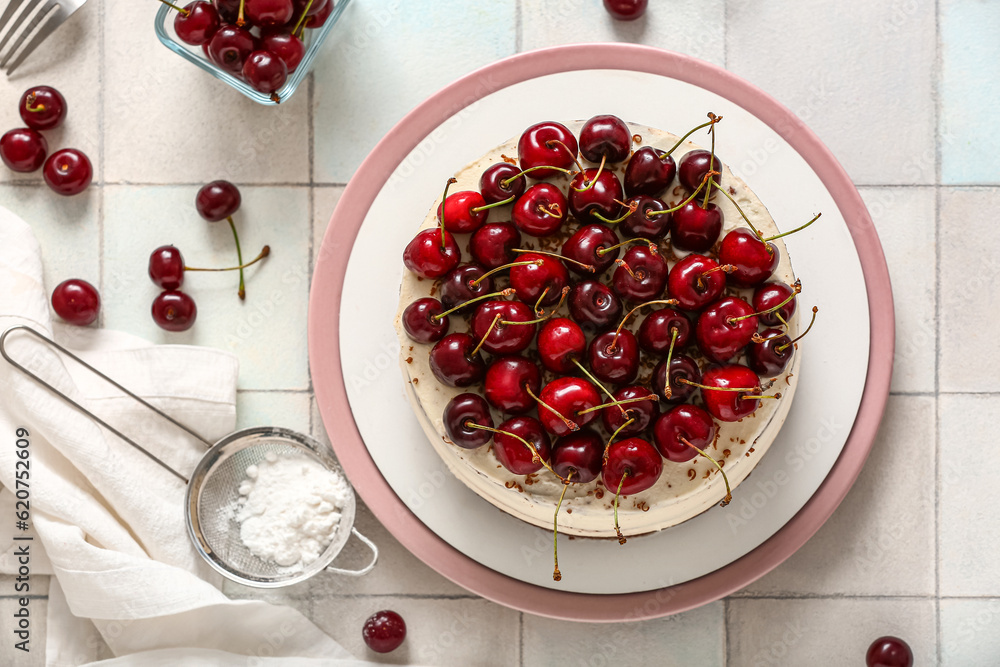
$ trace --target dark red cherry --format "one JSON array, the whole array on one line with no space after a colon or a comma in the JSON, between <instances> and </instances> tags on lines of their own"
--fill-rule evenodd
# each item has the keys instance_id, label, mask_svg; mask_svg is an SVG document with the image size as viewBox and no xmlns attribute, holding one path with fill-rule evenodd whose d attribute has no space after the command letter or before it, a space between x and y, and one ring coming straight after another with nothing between
<instances>
[{"instance_id":1,"label":"dark red cherry","mask_svg":"<svg viewBox=\"0 0 1000 667\"><path fill-rule=\"evenodd\" d=\"M683 258L674 265L668 277L667 290L669 297L677 300L680 307L686 310L700 310L720 297L726 285L726 274L719 269L719 264L709 257L693 253Z\"/></svg>"},{"instance_id":2,"label":"dark red cherry","mask_svg":"<svg viewBox=\"0 0 1000 667\"><path fill-rule=\"evenodd\" d=\"M495 434L493 452L499 462L510 472L517 475L526 475L539 471L543 466L542 461L548 461L550 454L550 438L538 420L529 416L518 416L503 422L497 429L518 436L533 445L541 460L536 462L533 453L521 440L502 433Z\"/></svg>"},{"instance_id":3,"label":"dark red cherry","mask_svg":"<svg viewBox=\"0 0 1000 667\"><path fill-rule=\"evenodd\" d=\"M305 45L299 37L284 31L280 28L262 31L261 39L264 49L279 57L285 64L289 75L296 70L305 54Z\"/></svg>"},{"instance_id":4,"label":"dark red cherry","mask_svg":"<svg viewBox=\"0 0 1000 667\"><path fill-rule=\"evenodd\" d=\"M558 317L549 320L542 326L537 338L537 347L540 361L545 368L556 373L565 374L575 372L577 367L572 360L579 361L583 359L587 344L585 335L578 324L567 318Z\"/></svg>"},{"instance_id":5,"label":"dark red cherry","mask_svg":"<svg viewBox=\"0 0 1000 667\"><path fill-rule=\"evenodd\" d=\"M547 432L559 436L563 436L575 430L564 422L560 415L579 427L585 426L596 418L598 411L593 411L580 414L578 413L601 404L601 397L594 385L584 379L573 377L560 377L545 385L539 395L541 402L538 407L539 418ZM559 416L551 411L556 410Z\"/></svg>"},{"instance_id":6,"label":"dark red cherry","mask_svg":"<svg viewBox=\"0 0 1000 667\"><path fill-rule=\"evenodd\" d=\"M551 464L554 471L559 475L573 483L588 483L597 478L601 471L605 443L597 433L589 428L582 428L577 431L565 435L555 442L551 451Z\"/></svg>"},{"instance_id":7,"label":"dark red cherry","mask_svg":"<svg viewBox=\"0 0 1000 667\"><path fill-rule=\"evenodd\" d=\"M258 50L251 53L246 60L242 69L243 77L249 85L259 92L266 94L272 94L279 90L286 82L288 72L287 67L283 60L269 51L263 50Z\"/></svg>"},{"instance_id":8,"label":"dark red cherry","mask_svg":"<svg viewBox=\"0 0 1000 667\"><path fill-rule=\"evenodd\" d=\"M711 446L716 437L717 427L711 416L702 408L689 404L683 404L675 407L660 416L656 421L653 428L653 442L660 454L671 462L682 463L697 457L699 452L685 444L681 439L685 440L695 447L704 450Z\"/></svg>"},{"instance_id":9,"label":"dark red cherry","mask_svg":"<svg viewBox=\"0 0 1000 667\"><path fill-rule=\"evenodd\" d=\"M239 9L241 0L212 0L213 5L219 14L221 21L232 24L236 22L238 18Z\"/></svg>"},{"instance_id":10,"label":"dark red cherry","mask_svg":"<svg viewBox=\"0 0 1000 667\"><path fill-rule=\"evenodd\" d=\"M449 310L472 299L495 291L492 276L479 280L486 272L483 268L475 264L461 264L450 271L442 278L439 288L439 298L445 309Z\"/></svg>"},{"instance_id":11,"label":"dark red cherry","mask_svg":"<svg viewBox=\"0 0 1000 667\"><path fill-rule=\"evenodd\" d=\"M644 245L631 247L626 253L623 260L627 266L620 266L615 270L612 280L612 288L622 299L641 302L657 299L663 292L666 285L668 274L668 265L661 255Z\"/></svg>"},{"instance_id":12,"label":"dark red cherry","mask_svg":"<svg viewBox=\"0 0 1000 667\"><path fill-rule=\"evenodd\" d=\"M83 280L77 279L69 279L59 284L53 291L51 298L51 303L54 311L62 319L71 324L79 326L88 326L96 321L99 314L101 302L97 289L91 284Z\"/></svg>"},{"instance_id":13,"label":"dark red cherry","mask_svg":"<svg viewBox=\"0 0 1000 667\"><path fill-rule=\"evenodd\" d=\"M502 412L518 414L528 411L537 405L531 394L538 395L541 381L541 374L536 364L521 356L512 355L496 358L487 369L484 385L484 395L488 402Z\"/></svg>"},{"instance_id":14,"label":"dark red cherry","mask_svg":"<svg viewBox=\"0 0 1000 667\"><path fill-rule=\"evenodd\" d=\"M374 651L380 653L387 653L396 649L402 644L406 636L406 626L401 616L396 612L389 610L382 610L374 614L367 619L362 630L363 638L367 646ZM326 3L332 7L333 1Z\"/></svg>"},{"instance_id":15,"label":"dark red cherry","mask_svg":"<svg viewBox=\"0 0 1000 667\"><path fill-rule=\"evenodd\" d=\"M472 353L478 343L477 339L466 333L453 333L447 335L437 342L431 350L429 358L431 370L439 381L446 385L454 387L467 387L480 381L485 374L486 366L479 352Z\"/></svg>"},{"instance_id":16,"label":"dark red cherry","mask_svg":"<svg viewBox=\"0 0 1000 667\"><path fill-rule=\"evenodd\" d=\"M639 18L644 14L648 4L648 0L604 0L604 5L606 9L613 18L620 20L634 20Z\"/></svg>"},{"instance_id":17,"label":"dark red cherry","mask_svg":"<svg viewBox=\"0 0 1000 667\"><path fill-rule=\"evenodd\" d=\"M305 10L307 17L312 17L320 14L329 4L333 4L328 0L313 0L311 3L310 0L293 0L293 5L294 9L293 16L293 20L299 19Z\"/></svg>"},{"instance_id":18,"label":"dark red cherry","mask_svg":"<svg viewBox=\"0 0 1000 667\"><path fill-rule=\"evenodd\" d=\"M29 128L40 131L54 129L60 125L66 117L67 105L65 98L54 88L42 85L30 88L22 94L19 105L19 112L22 119Z\"/></svg>"},{"instance_id":19,"label":"dark red cherry","mask_svg":"<svg viewBox=\"0 0 1000 667\"><path fill-rule=\"evenodd\" d=\"M778 266L779 252L775 243L764 244L749 228L739 227L728 232L722 241L719 252L720 261L724 264L734 265L737 269L728 276L728 282L738 287L752 287L760 284L767 280Z\"/></svg>"},{"instance_id":20,"label":"dark red cherry","mask_svg":"<svg viewBox=\"0 0 1000 667\"><path fill-rule=\"evenodd\" d=\"M48 147L45 138L38 132L29 128L18 128L6 132L0 139L0 158L6 166L14 171L24 173L33 172L42 166L45 162Z\"/></svg>"},{"instance_id":21,"label":"dark red cherry","mask_svg":"<svg viewBox=\"0 0 1000 667\"><path fill-rule=\"evenodd\" d=\"M409 337L416 342L428 344L439 341L447 334L450 324L449 317L434 318L445 310L440 301L431 297L425 297L416 300L407 306L404 310L401 318L404 329Z\"/></svg>"},{"instance_id":22,"label":"dark red cherry","mask_svg":"<svg viewBox=\"0 0 1000 667\"><path fill-rule=\"evenodd\" d=\"M762 313L778 306L791 297L793 298L778 310L762 314L758 316L761 324L765 326L778 326L782 324L782 318L785 323L789 322L795 312L797 300L794 296L794 289L785 283L773 282L760 285L755 289L752 299L752 304L754 311Z\"/></svg>"},{"instance_id":23,"label":"dark red cherry","mask_svg":"<svg viewBox=\"0 0 1000 667\"><path fill-rule=\"evenodd\" d=\"M608 456L602 470L603 483L607 489L617 491L620 486L621 495L629 495L641 492L653 486L659 478L662 471L662 458L655 448L647 441L636 437L632 437L612 443L608 450Z\"/></svg>"},{"instance_id":24,"label":"dark red cherry","mask_svg":"<svg viewBox=\"0 0 1000 667\"><path fill-rule=\"evenodd\" d=\"M620 202L625 195L617 176L611 171L606 169L600 171L596 168L590 168L575 176L570 184L568 203L570 213L583 224L618 219L622 208Z\"/></svg>"},{"instance_id":25,"label":"dark red cherry","mask_svg":"<svg viewBox=\"0 0 1000 667\"><path fill-rule=\"evenodd\" d=\"M640 358L638 344L633 334L628 329L622 329L616 337L616 331L610 331L597 335L592 339L587 351L587 362L594 376L603 381L615 384L625 384L633 382L637 376Z\"/></svg>"},{"instance_id":26,"label":"dark red cherry","mask_svg":"<svg viewBox=\"0 0 1000 667\"><path fill-rule=\"evenodd\" d=\"M591 118L586 122L581 130L579 140L579 151L584 158L592 162L600 162L604 157L607 163L613 164L621 162L628 158L632 141L632 134L625 122L613 115L598 115Z\"/></svg>"},{"instance_id":27,"label":"dark red cherry","mask_svg":"<svg viewBox=\"0 0 1000 667\"><path fill-rule=\"evenodd\" d=\"M446 231L443 232L437 227L422 230L410 241L404 250L403 261L406 268L423 278L435 279L443 276L458 265L461 255L460 250L453 236ZM442 233L444 237L444 243L442 247Z\"/></svg>"},{"instance_id":28,"label":"dark red cherry","mask_svg":"<svg viewBox=\"0 0 1000 667\"><path fill-rule=\"evenodd\" d=\"M558 231L566 219L568 202L561 189L552 184L543 182L531 186L513 205L511 212L512 223L522 232L539 237L543 237L551 235Z\"/></svg>"},{"instance_id":29,"label":"dark red cherry","mask_svg":"<svg viewBox=\"0 0 1000 667\"><path fill-rule=\"evenodd\" d=\"M669 364L666 359L661 360L654 368L651 381L653 389L658 396L668 403L682 403L689 399L695 392L697 388L679 381L682 378L690 382L701 383L701 372L697 363L690 356L675 353L670 359ZM669 375L670 396L668 399L666 390Z\"/></svg>"},{"instance_id":30,"label":"dark red cherry","mask_svg":"<svg viewBox=\"0 0 1000 667\"><path fill-rule=\"evenodd\" d=\"M542 306L554 304L560 300L563 288L567 286L569 281L569 274L563 262L551 256L532 253L524 253L519 256L519 261L536 263L511 267L509 272L510 286L515 289L518 298L526 303L535 304Z\"/></svg>"},{"instance_id":31,"label":"dark red cherry","mask_svg":"<svg viewBox=\"0 0 1000 667\"><path fill-rule=\"evenodd\" d=\"M245 16L253 25L264 27L280 26L286 24L292 19L294 12L294 6L292 0L245 0Z\"/></svg>"},{"instance_id":32,"label":"dark red cherry","mask_svg":"<svg viewBox=\"0 0 1000 667\"><path fill-rule=\"evenodd\" d=\"M609 268L619 256L620 252L619 247L609 251L603 251L618 244L618 238L614 231L604 225L598 224L591 224L582 226L564 242L561 251L561 255L575 261L568 264L568 269L576 274L586 276L596 276L601 274ZM589 271L574 262L593 267L594 271Z\"/></svg>"},{"instance_id":33,"label":"dark red cherry","mask_svg":"<svg viewBox=\"0 0 1000 667\"><path fill-rule=\"evenodd\" d=\"M208 52L212 61L221 68L228 72L235 74L242 74L244 64L250 55L257 47L257 39L245 28L241 28L234 25L222 25L213 35L208 44Z\"/></svg>"},{"instance_id":34,"label":"dark red cherry","mask_svg":"<svg viewBox=\"0 0 1000 667\"><path fill-rule=\"evenodd\" d=\"M180 40L188 44L198 46L208 42L218 29L221 23L220 17L214 6L208 2L197 0L184 7L182 12L176 14L174 20L174 30Z\"/></svg>"},{"instance_id":35,"label":"dark red cherry","mask_svg":"<svg viewBox=\"0 0 1000 667\"><path fill-rule=\"evenodd\" d=\"M625 192L629 197L640 195L659 197L667 188L673 180L676 170L675 160L664 151L647 146L636 150L629 161L625 171L623 184Z\"/></svg>"},{"instance_id":36,"label":"dark red cherry","mask_svg":"<svg viewBox=\"0 0 1000 667\"><path fill-rule=\"evenodd\" d=\"M175 290L181 287L184 281L185 265L183 257L179 249L171 245L159 247L151 253L148 265L148 273L153 283L166 290Z\"/></svg>"},{"instance_id":37,"label":"dark red cherry","mask_svg":"<svg viewBox=\"0 0 1000 667\"><path fill-rule=\"evenodd\" d=\"M519 301L485 301L478 306L472 319L472 331L477 343L485 337L486 338L481 348L493 354L515 354L526 349L534 338L537 324L507 324L507 322L528 322L536 319L531 307ZM498 314L500 319L491 327Z\"/></svg>"},{"instance_id":38,"label":"dark red cherry","mask_svg":"<svg viewBox=\"0 0 1000 667\"><path fill-rule=\"evenodd\" d=\"M47 159L43 167L43 177L49 188L58 194L65 196L72 196L83 192L90 185L93 175L93 170L90 160L82 151L72 148L65 148L52 153Z\"/></svg>"},{"instance_id":39,"label":"dark red cherry","mask_svg":"<svg viewBox=\"0 0 1000 667\"><path fill-rule=\"evenodd\" d=\"M591 325L597 329L604 329L620 321L623 310L621 300L608 286L594 280L577 282L572 288L568 296L568 305L571 316L576 322L582 325Z\"/></svg>"},{"instance_id":40,"label":"dark red cherry","mask_svg":"<svg viewBox=\"0 0 1000 667\"><path fill-rule=\"evenodd\" d=\"M908 644L900 638L892 636L883 636L872 642L866 654L866 667L913 667L913 654Z\"/></svg>"},{"instance_id":41,"label":"dark red cherry","mask_svg":"<svg viewBox=\"0 0 1000 667\"><path fill-rule=\"evenodd\" d=\"M678 179L682 185L690 191L696 190L701 184L711 165L715 165L713 170L722 173L722 164L717 155L712 161L712 155L710 151L702 149L697 149L689 152L680 158L677 171ZM713 177L715 181L721 182L721 175Z\"/></svg>"},{"instance_id":42,"label":"dark red cherry","mask_svg":"<svg viewBox=\"0 0 1000 667\"><path fill-rule=\"evenodd\" d=\"M475 191L461 191L449 194L444 204L444 225L447 230L453 233L472 233L484 223L488 215L488 209L479 211L473 210L485 206L486 202L480 193ZM441 206L438 210L438 218L441 219Z\"/></svg>"},{"instance_id":43,"label":"dark red cherry","mask_svg":"<svg viewBox=\"0 0 1000 667\"><path fill-rule=\"evenodd\" d=\"M696 200L687 203L672 214L671 235L673 246L680 250L702 253L711 249L718 239L723 226L723 217L720 209L714 203L709 203L706 208L702 208L700 202Z\"/></svg>"},{"instance_id":44,"label":"dark red cherry","mask_svg":"<svg viewBox=\"0 0 1000 667\"><path fill-rule=\"evenodd\" d=\"M722 391L702 388L701 392L705 405L705 409L714 417L722 421L735 422L753 413L759 405L759 399L746 397L760 394L760 378L748 367L738 364L711 367L703 373L701 383L709 387L734 388L746 389L748 391Z\"/></svg>"},{"instance_id":45,"label":"dark red cherry","mask_svg":"<svg viewBox=\"0 0 1000 667\"><path fill-rule=\"evenodd\" d=\"M567 169L574 164L579 145L575 137L564 125L557 122L548 121L535 124L524 131L518 142L519 165L523 169L542 166L551 166ZM560 172L549 169L540 169L529 174L535 179L545 179Z\"/></svg>"},{"instance_id":46,"label":"dark red cherry","mask_svg":"<svg viewBox=\"0 0 1000 667\"><path fill-rule=\"evenodd\" d=\"M335 7L335 0L331 0L322 3L320 8L315 13L308 16L304 23L305 28L310 29L317 29L323 27L332 14Z\"/></svg>"},{"instance_id":47,"label":"dark red cherry","mask_svg":"<svg viewBox=\"0 0 1000 667\"><path fill-rule=\"evenodd\" d=\"M759 335L764 339L762 343L752 342L746 348L748 366L761 377L776 377L782 373L790 360L794 352L794 348L789 337L780 329L768 329Z\"/></svg>"},{"instance_id":48,"label":"dark red cherry","mask_svg":"<svg viewBox=\"0 0 1000 667\"><path fill-rule=\"evenodd\" d=\"M494 203L506 200L512 197L519 198L526 190L526 177L513 178L521 173L517 166L504 162L498 162L487 168L480 177L479 186L481 194L486 203Z\"/></svg>"},{"instance_id":49,"label":"dark red cherry","mask_svg":"<svg viewBox=\"0 0 1000 667\"><path fill-rule=\"evenodd\" d=\"M496 222L494 223L486 223L474 232L470 240L470 251L475 262L487 269L497 268L515 261L516 255L512 250L521 246L521 235L516 226L510 222Z\"/></svg>"},{"instance_id":50,"label":"dark red cherry","mask_svg":"<svg viewBox=\"0 0 1000 667\"><path fill-rule=\"evenodd\" d=\"M495 435L490 431L469 426L469 422L482 426L493 428L494 424L488 404L480 395L473 393L463 393L454 397L446 406L443 413L443 421L446 433L451 442L460 447L467 449L474 449L487 444Z\"/></svg>"},{"instance_id":51,"label":"dark red cherry","mask_svg":"<svg viewBox=\"0 0 1000 667\"><path fill-rule=\"evenodd\" d=\"M241 195L238 187L226 180L215 180L201 187L196 195L196 208L201 217L210 222L217 222L225 219L233 215L239 210L241 203Z\"/></svg>"},{"instance_id":52,"label":"dark red cherry","mask_svg":"<svg viewBox=\"0 0 1000 667\"><path fill-rule=\"evenodd\" d=\"M740 352L751 340L758 327L758 319L752 307L740 297L730 296L721 299L708 306L699 316L695 328L695 336L700 350L712 361L719 363L727 362Z\"/></svg>"},{"instance_id":53,"label":"dark red cherry","mask_svg":"<svg viewBox=\"0 0 1000 667\"><path fill-rule=\"evenodd\" d=\"M639 345L642 349L653 354L664 355L669 351L673 337L673 331L676 330L677 336L673 343L675 352L679 351L690 342L692 335L692 327L689 319L682 313L671 308L661 308L650 313L645 317L640 325L637 337Z\"/></svg>"},{"instance_id":54,"label":"dark red cherry","mask_svg":"<svg viewBox=\"0 0 1000 667\"><path fill-rule=\"evenodd\" d=\"M649 426L659 415L658 400L641 400L619 406L609 406L601 410L602 423L607 433L614 433L631 419L634 422L618 431L620 436L625 437L639 434ZM630 385L621 388L614 392L613 396L615 400L622 401L646 397L656 395L647 388L636 385Z\"/></svg>"},{"instance_id":55,"label":"dark red cherry","mask_svg":"<svg viewBox=\"0 0 1000 667\"><path fill-rule=\"evenodd\" d=\"M193 325L197 316L197 310L195 302L188 294L175 290L168 290L163 292L155 298L152 304L151 314L155 323L165 330L173 332L181 332L190 329Z\"/></svg>"},{"instance_id":56,"label":"dark red cherry","mask_svg":"<svg viewBox=\"0 0 1000 667\"><path fill-rule=\"evenodd\" d=\"M618 225L624 237L632 238L643 238L654 241L664 238L669 233L671 225L671 213L650 216L650 213L667 210L667 206L662 200L646 195L636 195L625 201L627 205L636 205L636 210Z\"/></svg>"}]
</instances>

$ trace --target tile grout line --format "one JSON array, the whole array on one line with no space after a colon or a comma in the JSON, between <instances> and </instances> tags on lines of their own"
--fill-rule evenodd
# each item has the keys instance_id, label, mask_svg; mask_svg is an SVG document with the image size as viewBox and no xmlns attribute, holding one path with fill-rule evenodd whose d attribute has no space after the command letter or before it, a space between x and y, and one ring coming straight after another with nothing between
<instances>
[{"instance_id":1,"label":"tile grout line","mask_svg":"<svg viewBox=\"0 0 1000 667\"><path fill-rule=\"evenodd\" d=\"M931 91L933 103L935 158L935 185L934 189L935 209L935 322L936 328L934 370L934 440L935 444L934 459L934 549L935 597L934 603L935 617L935 642L937 664L941 663L942 653L941 636L942 632L941 609L940 536L941 459L940 416L940 404L941 278L941 178L942 167L940 83L943 69L941 44L940 1L934 1L935 42L935 65L932 75L933 86Z\"/></svg>"}]
</instances>

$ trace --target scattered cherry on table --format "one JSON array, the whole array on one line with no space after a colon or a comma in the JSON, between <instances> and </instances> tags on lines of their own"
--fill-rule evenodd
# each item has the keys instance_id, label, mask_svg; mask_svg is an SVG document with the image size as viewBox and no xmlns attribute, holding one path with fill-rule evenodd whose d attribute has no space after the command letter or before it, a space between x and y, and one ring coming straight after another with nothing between
<instances>
[{"instance_id":1,"label":"scattered cherry on table","mask_svg":"<svg viewBox=\"0 0 1000 667\"><path fill-rule=\"evenodd\" d=\"M604 0L604 6L613 18L620 20L634 20L639 18L644 14L648 4L648 0Z\"/></svg>"},{"instance_id":2,"label":"scattered cherry on table","mask_svg":"<svg viewBox=\"0 0 1000 667\"><path fill-rule=\"evenodd\" d=\"M93 168L87 156L81 150L70 148L66 148L58 151L49 156L43 167L43 176L45 181L52 190L58 194L65 196L71 196L83 192L91 183L93 175Z\"/></svg>"},{"instance_id":3,"label":"scattered cherry on table","mask_svg":"<svg viewBox=\"0 0 1000 667\"><path fill-rule=\"evenodd\" d=\"M892 636L882 636L871 643L866 655L866 667L913 667L913 654L908 644L900 638Z\"/></svg>"},{"instance_id":4,"label":"scattered cherry on table","mask_svg":"<svg viewBox=\"0 0 1000 667\"><path fill-rule=\"evenodd\" d=\"M36 130L50 130L59 126L65 120L67 109L67 104L65 99L59 91L52 87L43 85L30 88L23 93L20 101L19 112L22 119L29 128Z\"/></svg>"},{"instance_id":5,"label":"scattered cherry on table","mask_svg":"<svg viewBox=\"0 0 1000 667\"><path fill-rule=\"evenodd\" d=\"M24 173L35 171L45 163L48 148L46 139L37 131L29 128L18 128L6 132L0 139L0 157L6 166L14 171Z\"/></svg>"},{"instance_id":6,"label":"scattered cherry on table","mask_svg":"<svg viewBox=\"0 0 1000 667\"><path fill-rule=\"evenodd\" d=\"M98 291L92 284L80 279L69 279L59 284L53 291L51 298L52 307L58 316L68 323L79 326L87 326L95 322L98 317L101 303Z\"/></svg>"},{"instance_id":7,"label":"scattered cherry on table","mask_svg":"<svg viewBox=\"0 0 1000 667\"><path fill-rule=\"evenodd\" d=\"M406 638L406 625L402 617L394 611L388 610L382 610L375 613L366 620L362 630L363 638L367 646L374 651L381 653L388 653L399 647Z\"/></svg>"}]
</instances>

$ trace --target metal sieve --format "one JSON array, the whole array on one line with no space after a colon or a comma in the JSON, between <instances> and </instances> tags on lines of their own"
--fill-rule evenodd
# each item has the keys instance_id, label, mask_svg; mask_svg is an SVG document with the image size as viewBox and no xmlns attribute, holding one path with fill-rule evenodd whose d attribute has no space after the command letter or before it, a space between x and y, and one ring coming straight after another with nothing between
<instances>
[{"instance_id":1,"label":"metal sieve","mask_svg":"<svg viewBox=\"0 0 1000 667\"><path fill-rule=\"evenodd\" d=\"M316 461L333 474L346 478L329 450L310 437L287 429L272 427L255 427L231 433L213 444L185 425L160 410L44 335L27 326L21 325L7 329L0 337L0 353L7 362L155 461L186 484L185 518L189 536L197 551L211 567L232 581L251 587L274 588L290 585L307 579L323 570L350 576L365 575L373 569L378 559L378 550L375 544L354 528L356 501L353 489L348 482L349 493L331 542L317 559L298 570L280 566L252 554L240 538L240 525L236 517L236 501L240 497L239 486L246 477L246 468L262 463L269 454ZM209 449L196 466L189 480L153 454L10 357L5 346L8 335L19 330L32 335L84 367L160 416L204 443ZM352 534L370 549L373 555L367 565L357 570L341 569L330 565L339 554Z\"/></svg>"}]
</instances>

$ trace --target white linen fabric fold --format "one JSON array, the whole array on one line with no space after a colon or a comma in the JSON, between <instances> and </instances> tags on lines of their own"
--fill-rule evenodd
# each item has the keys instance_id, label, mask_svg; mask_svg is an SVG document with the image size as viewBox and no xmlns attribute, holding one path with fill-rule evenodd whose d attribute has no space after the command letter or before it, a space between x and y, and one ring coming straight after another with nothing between
<instances>
[{"instance_id":1,"label":"white linen fabric fold","mask_svg":"<svg viewBox=\"0 0 1000 667\"><path fill-rule=\"evenodd\" d=\"M10 530L0 533L0 573L17 573L16 547L30 545L32 575L52 573L48 611L46 660L49 665L78 665L94 658L93 633L83 632L91 622L116 657L102 665L212 664L363 665L296 610L255 600L229 600L218 588L221 579L198 557L187 536L183 511L185 485L171 473L0 359L0 524L13 527L17 428L29 433L31 530L20 534L33 539L13 542ZM0 206L0 332L17 325L27 325L55 341L213 442L234 429L238 363L236 357L218 350L172 345L157 346L123 333L51 323L38 246L28 224ZM186 477L190 474L206 446L29 335L13 333L6 347L13 358L132 438Z\"/></svg>"}]
</instances>

